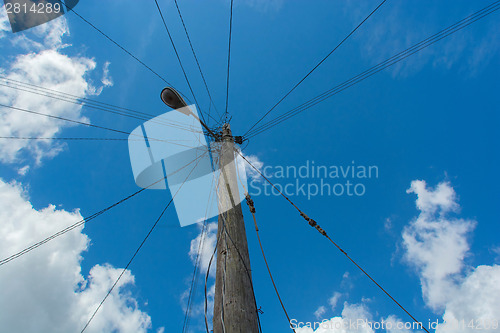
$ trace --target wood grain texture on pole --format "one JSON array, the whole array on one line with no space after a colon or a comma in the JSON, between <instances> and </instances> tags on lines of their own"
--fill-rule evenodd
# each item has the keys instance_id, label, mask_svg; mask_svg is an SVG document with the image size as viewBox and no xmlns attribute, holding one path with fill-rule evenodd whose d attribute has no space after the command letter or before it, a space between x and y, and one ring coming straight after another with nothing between
<instances>
[{"instance_id":1,"label":"wood grain texture on pole","mask_svg":"<svg viewBox=\"0 0 500 333\"><path fill-rule=\"evenodd\" d=\"M213 333L255 333L259 331L256 305L252 288L250 262L245 228L238 190L234 150L234 143L229 124L225 124L223 128L223 136L220 150L219 161L220 174L218 188L219 204L218 237L219 241L217 245L217 268L214 302ZM232 208L226 210L227 206Z\"/></svg>"}]
</instances>

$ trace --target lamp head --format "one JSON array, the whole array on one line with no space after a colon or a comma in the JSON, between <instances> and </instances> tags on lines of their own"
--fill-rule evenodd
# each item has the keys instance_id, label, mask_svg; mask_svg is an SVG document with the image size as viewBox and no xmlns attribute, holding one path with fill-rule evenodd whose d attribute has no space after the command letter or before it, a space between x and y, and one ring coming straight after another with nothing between
<instances>
[{"instance_id":1,"label":"lamp head","mask_svg":"<svg viewBox=\"0 0 500 333\"><path fill-rule=\"evenodd\" d=\"M161 95L161 99L165 104L173 109L180 109L188 106L187 105L187 104L176 90L170 87L167 87L162 90ZM182 112L185 113L187 112Z\"/></svg>"}]
</instances>

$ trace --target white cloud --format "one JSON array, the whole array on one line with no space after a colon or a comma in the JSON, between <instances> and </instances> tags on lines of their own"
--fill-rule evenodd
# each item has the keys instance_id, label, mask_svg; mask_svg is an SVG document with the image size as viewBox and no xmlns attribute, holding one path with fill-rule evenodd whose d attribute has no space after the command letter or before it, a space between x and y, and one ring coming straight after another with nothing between
<instances>
[{"instance_id":1,"label":"white cloud","mask_svg":"<svg viewBox=\"0 0 500 333\"><path fill-rule=\"evenodd\" d=\"M315 318L318 319L322 319L324 315L326 312L326 307L324 306L320 306L314 313Z\"/></svg>"},{"instance_id":2,"label":"white cloud","mask_svg":"<svg viewBox=\"0 0 500 333\"><path fill-rule=\"evenodd\" d=\"M78 96L85 97L98 94L102 91L102 87L95 88L87 77L96 68L96 62L92 59L80 56L72 56L62 53L62 49L68 46L62 40L64 35L68 34L69 30L65 19L62 17L48 23L32 29L27 34L14 35L9 38L14 46L21 47L24 51L16 55L12 61L3 64L0 70L0 74L9 79L19 81ZM54 137L65 128L76 125L72 123L1 107L0 112L0 136ZM0 103L6 105L84 122L90 121L81 114L81 106L42 96L0 85ZM28 140L1 140L0 145L0 162L7 163L17 163L23 160L23 150L35 158L35 162L39 164L43 158L51 158L63 150L64 146L59 143L47 140L32 141ZM112 82L107 71L109 64L105 64L103 82L104 86L110 86Z\"/></svg>"},{"instance_id":3,"label":"white cloud","mask_svg":"<svg viewBox=\"0 0 500 333\"><path fill-rule=\"evenodd\" d=\"M495 329L484 329L495 321L500 321L500 266L496 265L490 266L482 265L477 267L457 286L457 290L454 294L450 295L450 299L446 305L445 312L442 319L448 323L437 326L436 333L453 332L477 332L478 330L490 332L498 332L498 327ZM469 323L473 320L475 325L481 325L481 327L468 327ZM460 326L463 319L465 327ZM457 330L457 324L459 325Z\"/></svg>"},{"instance_id":4,"label":"white cloud","mask_svg":"<svg viewBox=\"0 0 500 333\"><path fill-rule=\"evenodd\" d=\"M255 155L247 155L239 151L244 157L247 161L246 161L237 154L236 157L237 165L237 169L240 177L244 175L245 177L241 177L246 179L246 176L250 177L251 181L264 181L260 175L258 171L263 172L264 163ZM252 165L258 170L255 170L251 165Z\"/></svg>"},{"instance_id":5,"label":"white cloud","mask_svg":"<svg viewBox=\"0 0 500 333\"><path fill-rule=\"evenodd\" d=\"M95 68L95 62L86 58L71 58L54 50L46 50L36 54L32 53L18 56L6 76L10 79L21 81L72 94L83 96L89 89L89 85L84 78L85 73ZM44 137L53 137L64 128L76 125L67 122L42 116L30 114L6 108L2 108L0 115L1 122L0 133L3 136ZM0 103L6 105L84 122L89 121L81 115L81 106L68 103L23 91L1 86L0 91ZM39 163L46 153L50 156L59 153L61 146L50 142L19 140L15 142L3 140L0 144L1 155L0 162L16 162L21 149L26 148L33 154Z\"/></svg>"},{"instance_id":6,"label":"white cloud","mask_svg":"<svg viewBox=\"0 0 500 333\"><path fill-rule=\"evenodd\" d=\"M18 174L21 176L25 176L28 172L30 168L29 164L24 166L18 169Z\"/></svg>"},{"instance_id":7,"label":"white cloud","mask_svg":"<svg viewBox=\"0 0 500 333\"><path fill-rule=\"evenodd\" d=\"M109 67L111 63L108 61L104 63L103 70L103 76L101 80L101 82L104 86L108 87L109 86L113 86L113 84L114 84L112 79L110 76L109 71Z\"/></svg>"},{"instance_id":8,"label":"white cloud","mask_svg":"<svg viewBox=\"0 0 500 333\"><path fill-rule=\"evenodd\" d=\"M69 35L70 31L68 26L67 21L64 17L60 17L47 23L34 27L31 31L36 35L44 40L44 48L59 49L64 48L71 45L67 44L64 44L62 40L65 35Z\"/></svg>"},{"instance_id":9,"label":"white cloud","mask_svg":"<svg viewBox=\"0 0 500 333\"><path fill-rule=\"evenodd\" d=\"M427 185L425 181L420 180L412 181L410 189L407 190L407 193L413 193L417 194L416 206L424 214L433 214L440 210L444 214L457 210L458 206L456 202L456 196L455 192L448 182L439 183L435 190L427 190Z\"/></svg>"},{"instance_id":10,"label":"white cloud","mask_svg":"<svg viewBox=\"0 0 500 333\"><path fill-rule=\"evenodd\" d=\"M200 261L199 269L203 272L207 270L209 263L211 257L215 247L217 239L217 223L207 223L205 231L202 234L201 230L197 237L191 241L190 246L189 254L190 258L194 263L197 258L199 252L199 256L198 260ZM212 263L212 267L215 267L215 255ZM211 270L211 274L215 274L215 270ZM202 223L198 226L202 229Z\"/></svg>"},{"instance_id":11,"label":"white cloud","mask_svg":"<svg viewBox=\"0 0 500 333\"><path fill-rule=\"evenodd\" d=\"M450 295L456 292L456 280L464 265L464 259L469 248L466 236L476 226L474 221L459 219L447 218L446 214L457 209L456 196L454 191L448 183L440 183L435 190L429 189L424 181L413 181L411 187L407 192L417 194L416 204L420 211L420 215L405 228L402 236L405 249L405 260L417 269L421 281L424 300L434 310L443 309Z\"/></svg>"},{"instance_id":12,"label":"white cloud","mask_svg":"<svg viewBox=\"0 0 500 333\"><path fill-rule=\"evenodd\" d=\"M334 293L331 298L330 298L328 302L332 309L333 310L335 310L336 306L337 306L338 302L342 296L342 293L336 292L335 292Z\"/></svg>"},{"instance_id":13,"label":"white cloud","mask_svg":"<svg viewBox=\"0 0 500 333\"><path fill-rule=\"evenodd\" d=\"M450 213L459 212L456 193L449 183L443 182L433 189L428 187L424 181L417 180L412 182L409 192L417 195L416 205L420 212L419 216L408 224L402 234L405 252L404 257L406 262L416 269L422 285L422 293L425 303L437 314L442 314L442 319L435 329L435 333L470 333L480 331L485 332L498 332L498 327L488 329L488 325L494 324L500 320L500 265L483 265L476 267L467 267L464 261L468 254L469 248L467 238L477 222L470 220L449 217ZM329 332L344 333L352 331L340 328L342 323L366 319L374 324L385 322L385 331L389 333L404 333L420 331L414 322L403 321L392 314L374 321L364 301L360 304L349 305L346 301L341 315L322 322L323 327L318 326L304 327L296 329L297 333L325 333ZM326 307L322 306L315 313L318 319L326 313ZM374 332L370 327L363 327L355 332ZM332 297L329 304L336 303L339 297ZM476 327L468 327L472 320ZM429 322L421 322L427 327ZM345 280L349 276L346 271Z\"/></svg>"},{"instance_id":14,"label":"white cloud","mask_svg":"<svg viewBox=\"0 0 500 333\"><path fill-rule=\"evenodd\" d=\"M122 270L108 265L97 265L92 268L88 278L84 278L81 274L82 253L87 250L89 243L88 237L82 233L82 226L0 267L0 285L2 297L0 297L0 321L4 332L47 332L62 333L80 331ZM34 209L21 185L0 180L0 257L4 258L82 219L79 211L69 212L57 209L52 205L39 211ZM136 300L125 290L134 283L134 278L130 271L126 272L88 328L87 332L145 332L151 325L151 318L139 309Z\"/></svg>"},{"instance_id":15,"label":"white cloud","mask_svg":"<svg viewBox=\"0 0 500 333\"><path fill-rule=\"evenodd\" d=\"M400 319L394 315L391 315L384 319L386 331L389 333L408 333L413 332L409 329L404 329L405 325L412 325L410 326L406 326L409 327L415 328L416 332L418 327L413 325L419 325L415 323L405 322Z\"/></svg>"},{"instance_id":16,"label":"white cloud","mask_svg":"<svg viewBox=\"0 0 500 333\"><path fill-rule=\"evenodd\" d=\"M341 316L334 317L328 320L324 320L315 322L303 322L299 327L298 322L292 322L293 325L297 325L294 330L298 333L348 333L352 332L363 333L374 333L373 329L367 323L373 322L372 317L370 313L364 304L349 304L346 302L343 309Z\"/></svg>"},{"instance_id":17,"label":"white cloud","mask_svg":"<svg viewBox=\"0 0 500 333\"><path fill-rule=\"evenodd\" d=\"M10 25L7 14L5 10L0 10L0 39L4 37L6 35L5 31L10 31Z\"/></svg>"},{"instance_id":18,"label":"white cloud","mask_svg":"<svg viewBox=\"0 0 500 333\"><path fill-rule=\"evenodd\" d=\"M473 268L465 266L464 259L468 255L469 247L467 239L468 234L474 229L475 221L451 218L446 215L459 208L453 188L447 183L441 183L434 190L428 189L424 181L414 181L409 192L417 194L417 206L420 210L420 215L403 231L403 241L406 251L405 258L417 271L422 284L422 294L427 305L437 313L443 313L443 319L447 324L441 324L436 328L436 333L449 332L477 332L477 328L456 325L463 321L467 324L472 320L485 324L500 319L500 266L496 265L489 266L483 265ZM482 331L496 331L499 329L486 329L484 325Z\"/></svg>"}]
</instances>

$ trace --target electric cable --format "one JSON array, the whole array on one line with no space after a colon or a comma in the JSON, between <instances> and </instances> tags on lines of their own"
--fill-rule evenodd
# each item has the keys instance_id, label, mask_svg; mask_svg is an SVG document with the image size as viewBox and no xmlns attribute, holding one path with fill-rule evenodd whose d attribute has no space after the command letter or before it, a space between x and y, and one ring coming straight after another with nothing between
<instances>
[{"instance_id":1,"label":"electric cable","mask_svg":"<svg viewBox=\"0 0 500 333\"><path fill-rule=\"evenodd\" d=\"M153 231L168 207L169 207L173 200L173 197L165 207L151 228L148 233L139 246L131 258L114 283L96 309L90 318L81 331L83 333L87 328L90 324L93 319L106 300L121 278L133 261L138 253Z\"/></svg>"},{"instance_id":2,"label":"electric cable","mask_svg":"<svg viewBox=\"0 0 500 333\"><path fill-rule=\"evenodd\" d=\"M194 270L189 293L188 298L185 314L183 326L183 333L188 331L191 313L192 304L196 293L196 289L199 272L199 267L201 260L201 253L208 230L207 228L208 220L206 217L208 216L210 204L212 203L214 198L210 192L205 213L205 218L200 236L200 240L195 260ZM215 179L215 174L213 174L212 181L212 187Z\"/></svg>"},{"instance_id":3,"label":"electric cable","mask_svg":"<svg viewBox=\"0 0 500 333\"><path fill-rule=\"evenodd\" d=\"M134 253L129 261L121 273L98 306L89 319L81 331L83 333L87 328L97 313L111 293L123 275L129 267L145 243L154 230L166 211L173 201L175 197L180 190L183 186L191 174L196 168L199 162L199 160L189 173L181 185L177 190L163 210L157 219L151 227L149 231ZM196 159L198 159L207 153L205 153Z\"/></svg>"},{"instance_id":4,"label":"electric cable","mask_svg":"<svg viewBox=\"0 0 500 333\"><path fill-rule=\"evenodd\" d=\"M0 136L0 139L4 139L25 140L51 140L72 141L129 141L129 139L123 138L94 138L86 137L88 138L80 137L52 137L54 138L46 137L18 137Z\"/></svg>"},{"instance_id":5,"label":"electric cable","mask_svg":"<svg viewBox=\"0 0 500 333\"><path fill-rule=\"evenodd\" d=\"M207 316L208 301L207 290L207 286L210 269L221 238L222 233L224 232L225 238L229 237L230 240L237 252L239 256L239 260L243 263L247 276L249 279L257 316L259 332L262 332L262 329L260 321L259 314L257 310L257 304L254 291L253 284L248 267L245 263L239 250L236 246L234 242L228 232L225 225L225 218L224 214L219 214L220 221L217 235L216 243L212 254L208 264L207 269L205 276L204 295L205 299L204 304L204 313L206 332L210 333ZM220 205L219 182L217 182L217 186L216 190ZM227 239L225 244L227 247Z\"/></svg>"},{"instance_id":6,"label":"electric cable","mask_svg":"<svg viewBox=\"0 0 500 333\"><path fill-rule=\"evenodd\" d=\"M419 324L420 327L428 333L430 332L404 307L387 291L369 274L353 259L327 234L325 230L320 227L317 222L310 218L297 206L280 190L276 186L256 167L247 160L239 151L235 149L236 152L265 180L275 189L279 192L279 194L287 200L300 214L309 224L312 228L313 227L324 236L343 254L366 276L382 291L397 305L408 315L410 316L415 323Z\"/></svg>"},{"instance_id":7,"label":"electric cable","mask_svg":"<svg viewBox=\"0 0 500 333\"><path fill-rule=\"evenodd\" d=\"M226 221L224 213L222 213L219 215L221 218L223 231L227 237L231 242L238 255L240 261L244 267L247 276L249 280L254 302L257 317L259 332L263 332L262 331L260 320L255 293L250 271L239 249L236 244L233 240L226 226ZM225 173L221 169L220 173L224 176L224 183L226 184L228 191L228 195L231 199L234 209L235 205L233 200L233 196L231 192L229 182L227 178ZM227 246L227 240L225 239L224 243L226 246L226 251L228 251ZM217 193L220 201L220 194L218 190Z\"/></svg>"},{"instance_id":8,"label":"electric cable","mask_svg":"<svg viewBox=\"0 0 500 333\"><path fill-rule=\"evenodd\" d=\"M86 98L80 97L51 89L29 84L3 77L0 76L0 80L6 81L7 84L0 83L0 85L8 88L26 92L78 105L118 115L141 120L149 121L163 125L188 131L201 133L202 131L197 130L192 127L182 123L170 120L166 122L161 120L161 117L156 117L156 119L150 119L156 116L149 114L100 102Z\"/></svg>"},{"instance_id":9,"label":"electric cable","mask_svg":"<svg viewBox=\"0 0 500 333\"><path fill-rule=\"evenodd\" d=\"M24 109L2 104L0 104L0 107L3 107L18 111L44 116L50 118L61 120L78 124L97 128L115 132L118 133L125 134L129 135L130 133L123 131L110 128L96 125L66 118L62 117L38 112Z\"/></svg>"},{"instance_id":10,"label":"electric cable","mask_svg":"<svg viewBox=\"0 0 500 333\"><path fill-rule=\"evenodd\" d=\"M15 107L2 104L0 104L0 107L3 107L22 112L43 116L50 118L61 120L69 122L87 126L95 128L102 129L122 134L130 135L131 136L135 136L143 138L143 136L111 128L97 125L83 122L62 117L43 113L38 112ZM177 145L189 148L191 148L190 146L174 142L171 140L164 140L153 138L148 138L149 141L167 142L171 144Z\"/></svg>"},{"instance_id":11,"label":"electric cable","mask_svg":"<svg viewBox=\"0 0 500 333\"><path fill-rule=\"evenodd\" d=\"M5 264L20 257L54 239L78 227L87 223L108 211L142 192L147 189L148 189L167 178L165 177L162 178L146 187L139 190L133 193L113 204L73 224L50 236L6 258L0 260L0 266ZM170 176L178 172L202 157L204 155L200 155L198 158L192 161L188 164L173 172L166 176Z\"/></svg>"},{"instance_id":12,"label":"electric cable","mask_svg":"<svg viewBox=\"0 0 500 333\"><path fill-rule=\"evenodd\" d=\"M298 114L331 97L356 84L359 83L384 69L396 64L414 54L445 38L459 31L477 21L497 11L500 7L500 0L495 2L448 27L420 42L412 46L390 58L374 66L352 78L330 89L308 101L256 128L245 137L247 139L259 134Z\"/></svg>"},{"instance_id":13,"label":"electric cable","mask_svg":"<svg viewBox=\"0 0 500 333\"><path fill-rule=\"evenodd\" d=\"M242 135L244 136L247 134L256 126L270 113L287 97L304 81L325 61L352 35L384 4L388 0L384 0L366 17L338 44L317 64L297 83L269 110L248 130Z\"/></svg>"},{"instance_id":14,"label":"electric cable","mask_svg":"<svg viewBox=\"0 0 500 333\"><path fill-rule=\"evenodd\" d=\"M210 333L208 323L207 310L208 312L208 303L207 286L211 265L217 249L220 237L220 233L218 229L218 231L216 234L216 243L212 254L209 261L205 275L204 288L204 316L206 331L206 333ZM214 160L212 164L212 168L215 169L214 166L215 163L218 163L218 158L217 156L213 156ZM215 178L215 174L214 172L214 176Z\"/></svg>"},{"instance_id":15,"label":"electric cable","mask_svg":"<svg viewBox=\"0 0 500 333\"><path fill-rule=\"evenodd\" d=\"M204 241L207 223L207 219L205 219L202 230L200 234L200 241L198 245L198 249L196 255L194 269L192 279L190 284L190 288L188 296L188 299L185 312L182 333L188 332L189 323L191 314L192 303L192 299L194 299L195 293L195 288L197 280L198 273L198 269L200 262L200 254Z\"/></svg>"},{"instance_id":16,"label":"electric cable","mask_svg":"<svg viewBox=\"0 0 500 333\"><path fill-rule=\"evenodd\" d=\"M206 80L194 48L190 37L179 6L177 0L174 0L180 20L181 20L185 33L195 60L198 68L206 89L208 95L211 102L212 103L209 105L209 109L208 113L210 116L210 106L211 105L213 105L218 115L221 116L213 100Z\"/></svg>"},{"instance_id":17,"label":"electric cable","mask_svg":"<svg viewBox=\"0 0 500 333\"><path fill-rule=\"evenodd\" d=\"M182 63L181 59L169 30L162 12L157 0L154 0L157 8L162 20L172 46L186 81L196 104L200 110L200 114L204 123L207 123L205 119L200 105L197 100L186 72ZM216 120L212 117L212 119Z\"/></svg>"},{"instance_id":18,"label":"electric cable","mask_svg":"<svg viewBox=\"0 0 500 333\"><path fill-rule=\"evenodd\" d=\"M228 45L227 69L226 91L226 96L225 111L224 116L225 114L225 121L227 124L228 118L228 105L229 91L230 73L230 69L231 47L232 33L233 11L233 0L231 0L230 7L230 15Z\"/></svg>"},{"instance_id":19,"label":"electric cable","mask_svg":"<svg viewBox=\"0 0 500 333\"><path fill-rule=\"evenodd\" d=\"M261 240L255 214L256 210L255 209L254 203L247 191L246 196L246 201L253 218L255 228L257 237L263 258L274 289L282 308L287 319L290 327L294 333L296 332L292 325L291 320L286 309L278 290L272 274L267 260Z\"/></svg>"},{"instance_id":20,"label":"electric cable","mask_svg":"<svg viewBox=\"0 0 500 333\"><path fill-rule=\"evenodd\" d=\"M291 324L291 320L279 293L268 263L263 246L261 240L258 226L255 214L256 212L255 206L253 200L248 192L248 190L241 179L239 172L239 168L236 166L237 177L241 185L245 192L245 199L253 218L255 229L258 241L264 261L274 289L289 324L289 326L292 330L295 333L295 330Z\"/></svg>"},{"instance_id":21,"label":"electric cable","mask_svg":"<svg viewBox=\"0 0 500 333\"><path fill-rule=\"evenodd\" d=\"M216 243L212 254L208 264L207 269L205 276L204 293L204 316L206 329L206 333L210 333L208 325L207 312L208 305L207 284L210 270L212 262L216 252L218 246L219 240L219 233L217 233Z\"/></svg>"},{"instance_id":22,"label":"electric cable","mask_svg":"<svg viewBox=\"0 0 500 333\"><path fill-rule=\"evenodd\" d=\"M75 8L70 7L66 4L64 0L56 0L65 6L68 12L70 11L74 13L78 17L111 42L131 57L138 62L152 73L162 80L165 83L170 86L173 86L168 81L146 64L130 52L104 32L82 16L73 9ZM188 98L185 95L181 93L184 97Z\"/></svg>"}]
</instances>

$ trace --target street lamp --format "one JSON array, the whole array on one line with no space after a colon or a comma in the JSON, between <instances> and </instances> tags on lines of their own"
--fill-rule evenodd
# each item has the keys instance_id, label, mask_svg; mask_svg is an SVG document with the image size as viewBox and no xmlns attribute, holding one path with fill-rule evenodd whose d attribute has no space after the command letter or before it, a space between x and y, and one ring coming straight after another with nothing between
<instances>
[{"instance_id":1,"label":"street lamp","mask_svg":"<svg viewBox=\"0 0 500 333\"><path fill-rule=\"evenodd\" d=\"M168 106L184 114L188 115L192 115L196 120L200 122L203 127L207 130L212 137L217 138L218 136L212 132L208 126L195 114L192 111L184 100L180 95L174 88L170 87L165 87L162 91L160 96L162 101Z\"/></svg>"}]
</instances>

